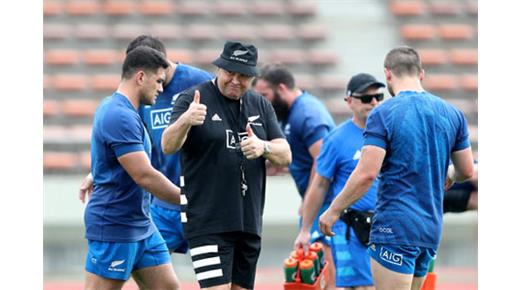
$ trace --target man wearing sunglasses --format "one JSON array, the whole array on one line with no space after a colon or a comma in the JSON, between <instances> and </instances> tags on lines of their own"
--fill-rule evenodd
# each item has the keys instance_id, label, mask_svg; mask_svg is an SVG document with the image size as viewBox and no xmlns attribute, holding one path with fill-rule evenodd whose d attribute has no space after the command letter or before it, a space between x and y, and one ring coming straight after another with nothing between
<instances>
[{"instance_id":1,"label":"man wearing sunglasses","mask_svg":"<svg viewBox=\"0 0 520 290\"><path fill-rule=\"evenodd\" d=\"M385 85L369 74L361 73L352 77L347 86L345 100L352 111L353 117L347 120L325 137L317 161L316 173L305 196L302 209L303 222L300 232L294 243L295 248L308 248L310 241L312 224L321 208L328 208L331 202L340 192L356 166L360 157L363 144L363 133L369 113L383 100L384 96L382 91ZM331 244L332 253L336 270L336 287L340 289L348 289L365 290L374 289L370 268L370 259L366 252L368 246L363 242L362 234L357 232L358 226L369 230L370 222L366 223L366 219L362 221L359 217L363 215L371 216L375 206L378 183L377 179L368 190L365 196L351 206L345 217L345 222L337 222L332 229L337 234L332 237ZM365 236L369 232L365 231Z\"/></svg>"}]
</instances>

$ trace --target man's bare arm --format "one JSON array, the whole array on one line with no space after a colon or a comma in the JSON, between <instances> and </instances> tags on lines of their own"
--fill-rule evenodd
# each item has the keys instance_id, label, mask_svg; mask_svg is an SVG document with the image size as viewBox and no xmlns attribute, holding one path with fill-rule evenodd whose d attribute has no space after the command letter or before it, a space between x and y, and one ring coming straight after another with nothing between
<instances>
[{"instance_id":1,"label":"man's bare arm","mask_svg":"<svg viewBox=\"0 0 520 290\"><path fill-rule=\"evenodd\" d=\"M200 103L200 93L197 89L194 95L194 99L187 111L182 114L176 121L165 129L161 138L161 145L163 153L168 154L172 154L178 151L183 145L186 140L188 132L192 126L197 126L202 125L205 119L207 109L205 105Z\"/></svg>"},{"instance_id":2,"label":"man's bare arm","mask_svg":"<svg viewBox=\"0 0 520 290\"><path fill-rule=\"evenodd\" d=\"M288 142L282 138L278 138L268 141L264 141L269 143L271 147L271 153L266 156L267 161L268 160L273 164L277 166L288 166L292 160L292 156Z\"/></svg>"},{"instance_id":3,"label":"man's bare arm","mask_svg":"<svg viewBox=\"0 0 520 290\"><path fill-rule=\"evenodd\" d=\"M347 181L341 192L333 201L329 208L320 218L320 230L329 237L335 234L331 231L332 227L339 217L342 211L350 206L362 197L369 189L372 184L379 174L386 152L383 148L371 145L367 145L363 147L361 157L355 169Z\"/></svg>"},{"instance_id":4,"label":"man's bare arm","mask_svg":"<svg viewBox=\"0 0 520 290\"><path fill-rule=\"evenodd\" d=\"M330 180L318 174L315 174L304 196L301 213L302 213L302 227L294 243L294 249L303 248L306 253L307 251L311 235L310 231L314 220L323 204L323 202L330 186Z\"/></svg>"},{"instance_id":5,"label":"man's bare arm","mask_svg":"<svg viewBox=\"0 0 520 290\"><path fill-rule=\"evenodd\" d=\"M452 168L451 165L448 172L448 177L455 182L459 183L471 178L474 172L473 156L472 152L471 147L458 151L452 152L451 159L453 164Z\"/></svg>"},{"instance_id":6,"label":"man's bare arm","mask_svg":"<svg viewBox=\"0 0 520 290\"><path fill-rule=\"evenodd\" d=\"M148 157L144 151L135 151L123 155L117 158L120 164L138 185L158 198L169 203L178 204L180 203L180 189L169 180L160 172L153 168Z\"/></svg>"}]
</instances>

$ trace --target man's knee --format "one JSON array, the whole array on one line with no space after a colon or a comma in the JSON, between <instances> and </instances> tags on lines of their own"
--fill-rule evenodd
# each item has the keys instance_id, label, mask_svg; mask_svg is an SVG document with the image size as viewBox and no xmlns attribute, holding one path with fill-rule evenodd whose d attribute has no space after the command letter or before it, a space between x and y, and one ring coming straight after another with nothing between
<instances>
[{"instance_id":1,"label":"man's knee","mask_svg":"<svg viewBox=\"0 0 520 290\"><path fill-rule=\"evenodd\" d=\"M125 281L116 280L112 279L104 278L100 276L88 272L86 273L85 290L120 290L122 287Z\"/></svg>"},{"instance_id":2,"label":"man's knee","mask_svg":"<svg viewBox=\"0 0 520 290\"><path fill-rule=\"evenodd\" d=\"M201 288L201 290L228 290L232 289L235 290L235 288L232 288L232 284L231 283L227 283L227 284L218 285L205 288ZM233 286L236 286L234 283Z\"/></svg>"}]
</instances>

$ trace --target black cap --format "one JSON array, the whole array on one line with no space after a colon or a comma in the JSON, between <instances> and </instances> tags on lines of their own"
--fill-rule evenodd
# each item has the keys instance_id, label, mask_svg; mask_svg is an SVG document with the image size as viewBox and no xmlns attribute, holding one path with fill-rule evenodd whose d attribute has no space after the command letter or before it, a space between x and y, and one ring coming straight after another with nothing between
<instances>
[{"instance_id":1,"label":"black cap","mask_svg":"<svg viewBox=\"0 0 520 290\"><path fill-rule=\"evenodd\" d=\"M240 73L245 75L252 76L257 76L258 74L257 67L256 69L258 55L257 48L253 45L236 42L227 41L221 54L220 57L213 61L213 64L230 72Z\"/></svg>"},{"instance_id":2,"label":"black cap","mask_svg":"<svg viewBox=\"0 0 520 290\"><path fill-rule=\"evenodd\" d=\"M386 85L380 82L373 76L369 74L364 73L360 73L352 77L349 82L347 86L347 93L346 91L347 96L351 96L354 93L361 93L367 89L368 88L374 86L379 88L384 87Z\"/></svg>"}]
</instances>

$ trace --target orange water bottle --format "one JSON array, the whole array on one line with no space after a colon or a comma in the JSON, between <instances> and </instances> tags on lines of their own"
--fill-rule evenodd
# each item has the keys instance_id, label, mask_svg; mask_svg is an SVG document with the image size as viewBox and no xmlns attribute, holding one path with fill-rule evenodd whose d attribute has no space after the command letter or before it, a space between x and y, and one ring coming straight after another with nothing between
<instances>
[{"instance_id":1,"label":"orange water bottle","mask_svg":"<svg viewBox=\"0 0 520 290\"><path fill-rule=\"evenodd\" d=\"M314 265L315 273L316 277L320 275L319 274L321 270L320 263L317 253L312 251L309 251L306 256L305 258L312 261Z\"/></svg>"},{"instance_id":2,"label":"orange water bottle","mask_svg":"<svg viewBox=\"0 0 520 290\"><path fill-rule=\"evenodd\" d=\"M306 284L314 284L314 282L316 278L314 266L313 262L311 260L305 259L299 263L301 281Z\"/></svg>"},{"instance_id":3,"label":"orange water bottle","mask_svg":"<svg viewBox=\"0 0 520 290\"><path fill-rule=\"evenodd\" d=\"M299 261L303 260L305 256L304 254L304 250L300 248L291 252L291 256L290 257L298 261Z\"/></svg>"},{"instance_id":4,"label":"orange water bottle","mask_svg":"<svg viewBox=\"0 0 520 290\"><path fill-rule=\"evenodd\" d=\"M285 281L288 282L295 282L298 270L298 261L292 258L288 258L284 260L284 265Z\"/></svg>"},{"instance_id":5,"label":"orange water bottle","mask_svg":"<svg viewBox=\"0 0 520 290\"><path fill-rule=\"evenodd\" d=\"M312 244L311 245L309 249L309 250L317 253L320 264L320 268L323 268L325 264L325 256L323 250L323 244L319 242L316 242Z\"/></svg>"}]
</instances>

